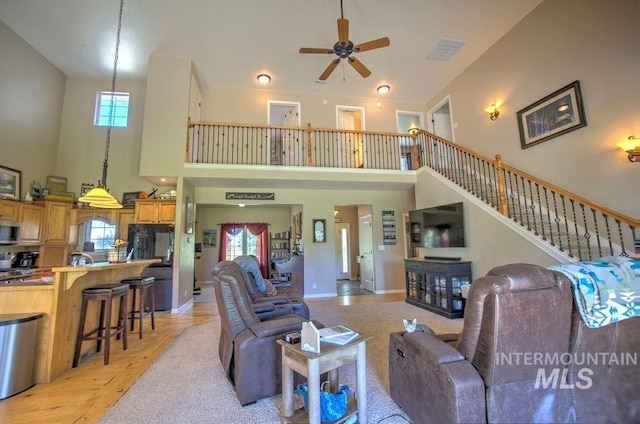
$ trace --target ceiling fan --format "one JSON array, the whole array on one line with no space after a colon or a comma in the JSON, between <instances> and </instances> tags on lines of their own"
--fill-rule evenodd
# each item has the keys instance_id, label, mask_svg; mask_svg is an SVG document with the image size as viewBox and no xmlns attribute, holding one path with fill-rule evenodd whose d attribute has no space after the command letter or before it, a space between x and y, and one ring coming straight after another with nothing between
<instances>
[{"instance_id":1,"label":"ceiling fan","mask_svg":"<svg viewBox=\"0 0 640 424\"><path fill-rule=\"evenodd\" d=\"M300 48L299 52L305 54L334 54L339 57L334 59L319 77L319 80L325 81L338 65L342 59L347 59L348 63L364 78L367 78L372 72L356 58L351 56L352 54L389 46L391 41L386 37L355 45L349 39L349 21L343 18L342 0L341 1L341 18L337 19L338 35L338 40L335 44L332 49L322 48Z\"/></svg>"}]
</instances>

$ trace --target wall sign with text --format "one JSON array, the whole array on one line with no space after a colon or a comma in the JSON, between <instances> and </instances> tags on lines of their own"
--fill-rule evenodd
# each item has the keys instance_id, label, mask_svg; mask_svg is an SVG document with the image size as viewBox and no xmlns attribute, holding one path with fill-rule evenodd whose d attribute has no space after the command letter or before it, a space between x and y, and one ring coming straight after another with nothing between
<instances>
[{"instance_id":1,"label":"wall sign with text","mask_svg":"<svg viewBox=\"0 0 640 424\"><path fill-rule=\"evenodd\" d=\"M275 193L255 193L233 192L226 192L226 200L275 200Z\"/></svg>"}]
</instances>

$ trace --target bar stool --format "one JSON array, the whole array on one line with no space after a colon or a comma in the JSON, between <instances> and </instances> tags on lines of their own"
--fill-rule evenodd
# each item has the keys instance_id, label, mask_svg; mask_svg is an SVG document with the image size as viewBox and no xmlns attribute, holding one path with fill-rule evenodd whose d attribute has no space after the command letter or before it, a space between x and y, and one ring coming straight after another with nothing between
<instances>
[{"instance_id":1,"label":"bar stool","mask_svg":"<svg viewBox=\"0 0 640 424\"><path fill-rule=\"evenodd\" d=\"M125 284L107 284L84 289L82 293L82 302L79 326L76 341L73 368L77 367L80 357L82 342L88 340L97 340L97 345L96 352L100 352L103 339L105 344L104 357L104 364L108 366L109 360L110 346L111 338L115 335L119 339L122 335L123 345L123 350L127 350L127 317L128 295L129 286ZM85 334L84 331L88 305L89 301L100 301L100 315L98 328ZM115 299L120 299L117 325L112 325L112 306Z\"/></svg>"},{"instance_id":2,"label":"bar stool","mask_svg":"<svg viewBox=\"0 0 640 424\"><path fill-rule=\"evenodd\" d=\"M133 292L131 311L129 312L129 316L131 324L130 331L134 330L136 316L139 320L139 339L142 339L143 335L143 319L146 314L151 315L151 320L152 330L155 330L155 316L154 312L155 308L155 299L153 287L154 277L150 276L148 277L138 277L121 280L121 283L129 285ZM148 312L145 310L146 306L146 292L150 291L150 307ZM136 302L136 297L139 296L138 302Z\"/></svg>"}]
</instances>

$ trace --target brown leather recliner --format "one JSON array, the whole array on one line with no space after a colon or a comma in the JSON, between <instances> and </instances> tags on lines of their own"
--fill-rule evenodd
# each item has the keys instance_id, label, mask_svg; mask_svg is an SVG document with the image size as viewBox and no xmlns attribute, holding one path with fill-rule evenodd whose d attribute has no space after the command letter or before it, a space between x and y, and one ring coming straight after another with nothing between
<instances>
[{"instance_id":1,"label":"brown leather recliner","mask_svg":"<svg viewBox=\"0 0 640 424\"><path fill-rule=\"evenodd\" d=\"M432 336L422 332L391 334L389 352L390 393L393 399L416 423L456 423L491 422L515 423L572 422L638 422L640 418L640 367L632 363L622 365L609 361L627 357L640 349L640 318L632 318L597 329L588 329L573 308L571 283L563 274L530 264L511 264L492 269L488 274L472 283L466 304L463 329L457 341L447 343L449 336ZM596 363L584 363L587 353L596 354Z\"/></svg>"},{"instance_id":2,"label":"brown leather recliner","mask_svg":"<svg viewBox=\"0 0 640 424\"><path fill-rule=\"evenodd\" d=\"M243 271L241 267L236 263L231 261L223 261L217 266L222 266L232 268L229 272L239 272L242 276L252 303L257 306L261 304L268 303L278 306L285 306L289 307L298 315L308 320L310 316L308 306L303 300L302 296L291 286L277 284L274 286L269 280L265 280L265 284L269 287L262 293L258 288L253 276L249 273Z\"/></svg>"},{"instance_id":3,"label":"brown leather recliner","mask_svg":"<svg viewBox=\"0 0 640 424\"><path fill-rule=\"evenodd\" d=\"M281 348L276 342L286 332L299 331L306 320L295 314L290 314L260 321L253 309L242 276L238 277L237 272L230 272L233 268L223 261L213 271L215 294L220 316L221 330L219 348L219 355L227 377L234 386L240 404L245 405L270 396L281 394Z\"/></svg>"}]
</instances>

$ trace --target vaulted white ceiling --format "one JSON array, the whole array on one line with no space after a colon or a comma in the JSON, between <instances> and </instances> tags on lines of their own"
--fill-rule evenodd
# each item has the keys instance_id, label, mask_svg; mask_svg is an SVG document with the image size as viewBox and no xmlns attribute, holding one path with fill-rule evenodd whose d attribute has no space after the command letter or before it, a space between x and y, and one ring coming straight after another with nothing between
<instances>
[{"instance_id":1,"label":"vaulted white ceiling","mask_svg":"<svg viewBox=\"0 0 640 424\"><path fill-rule=\"evenodd\" d=\"M272 82L266 89L375 98L377 87L383 83L392 86L388 98L400 101L427 102L543 0L342 0L344 17L350 21L349 39L357 44L387 36L391 42L389 47L359 53L355 56L373 73L365 80L343 60L324 84L316 81L335 55L299 54L299 47L332 48L337 40L337 19L341 17L341 0L125 0L119 60L119 79L146 79L148 57L152 54L192 58L204 86L259 88L256 77L261 72L272 76ZM0 19L69 77L111 78L119 4L119 0L0 0ZM467 42L450 61L429 59L425 56L442 39Z\"/></svg>"}]
</instances>

